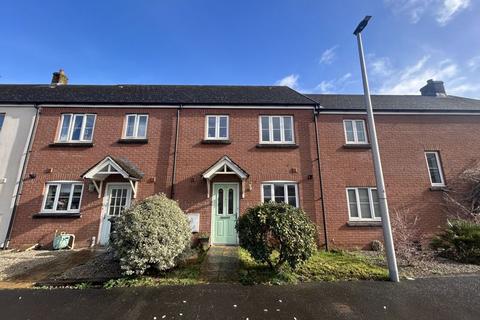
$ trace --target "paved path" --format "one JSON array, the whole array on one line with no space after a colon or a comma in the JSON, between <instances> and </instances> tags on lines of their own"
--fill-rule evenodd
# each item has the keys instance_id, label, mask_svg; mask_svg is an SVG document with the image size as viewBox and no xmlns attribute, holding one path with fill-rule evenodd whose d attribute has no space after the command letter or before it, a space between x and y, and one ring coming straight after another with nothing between
<instances>
[{"instance_id":1,"label":"paved path","mask_svg":"<svg viewBox=\"0 0 480 320\"><path fill-rule=\"evenodd\" d=\"M217 320L240 319L244 320L271 319L279 320L284 319L296 320L315 319L436 319L480 319L480 275L447 278L423 279L398 283L365 281L320 283L315 283L292 286L245 286L229 284L217 284L193 286L176 286L153 288L130 288L105 290L101 289L73 290L64 289L50 290L0 290L0 319L67 319L72 320L83 319L151 319L155 320L168 319L200 319Z\"/></svg>"},{"instance_id":2,"label":"paved path","mask_svg":"<svg viewBox=\"0 0 480 320\"><path fill-rule=\"evenodd\" d=\"M239 266L238 251L238 247L232 246L211 246L201 268L201 277L208 282L227 282L234 281L238 275L237 271Z\"/></svg>"}]
</instances>

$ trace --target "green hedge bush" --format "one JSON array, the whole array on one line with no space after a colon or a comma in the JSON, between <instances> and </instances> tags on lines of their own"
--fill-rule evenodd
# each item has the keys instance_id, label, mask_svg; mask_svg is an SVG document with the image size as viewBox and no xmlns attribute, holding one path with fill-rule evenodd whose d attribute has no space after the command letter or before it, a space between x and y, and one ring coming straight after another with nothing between
<instances>
[{"instance_id":1,"label":"green hedge bush","mask_svg":"<svg viewBox=\"0 0 480 320\"><path fill-rule=\"evenodd\" d=\"M432 240L432 246L434 249L441 250L440 254L446 257L462 262L480 264L480 224L465 220L454 220L448 222L447 228L439 235Z\"/></svg>"},{"instance_id":2,"label":"green hedge bush","mask_svg":"<svg viewBox=\"0 0 480 320\"><path fill-rule=\"evenodd\" d=\"M307 260L316 250L316 227L302 210L283 203L277 203L269 202L247 209L246 213L239 218L236 226L239 236L240 246L248 251L257 262L268 264L272 269L279 270L283 264L288 263L293 269L300 263Z\"/></svg>"},{"instance_id":3,"label":"green hedge bush","mask_svg":"<svg viewBox=\"0 0 480 320\"><path fill-rule=\"evenodd\" d=\"M191 235L191 229L186 215L179 207L177 202L168 198L163 194L149 197L127 209L121 216L115 219L115 231L112 235L111 246L119 259L121 267L125 275L142 274L149 268L154 268L160 271L169 269L175 266L183 252L190 247Z\"/></svg>"}]
</instances>

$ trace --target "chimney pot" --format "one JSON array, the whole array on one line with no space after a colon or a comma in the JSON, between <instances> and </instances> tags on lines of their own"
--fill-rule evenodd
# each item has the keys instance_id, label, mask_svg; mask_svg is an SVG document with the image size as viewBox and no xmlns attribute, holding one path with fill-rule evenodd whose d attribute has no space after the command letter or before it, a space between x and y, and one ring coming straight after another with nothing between
<instances>
[{"instance_id":1,"label":"chimney pot","mask_svg":"<svg viewBox=\"0 0 480 320\"><path fill-rule=\"evenodd\" d=\"M444 83L443 81L434 81L433 79L429 79L428 81L427 79L427 84L423 87L420 90L422 96L445 96L447 95L445 90Z\"/></svg>"},{"instance_id":2,"label":"chimney pot","mask_svg":"<svg viewBox=\"0 0 480 320\"><path fill-rule=\"evenodd\" d=\"M68 83L68 78L65 73L63 69L61 69L57 72L54 72L52 76L51 85L54 86L63 85L67 85Z\"/></svg>"}]
</instances>

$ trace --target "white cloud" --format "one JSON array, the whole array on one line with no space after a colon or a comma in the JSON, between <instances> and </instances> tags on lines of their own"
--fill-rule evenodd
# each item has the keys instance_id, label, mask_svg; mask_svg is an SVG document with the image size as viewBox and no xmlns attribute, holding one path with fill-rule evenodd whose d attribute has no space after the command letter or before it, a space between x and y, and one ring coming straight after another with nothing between
<instances>
[{"instance_id":1,"label":"white cloud","mask_svg":"<svg viewBox=\"0 0 480 320\"><path fill-rule=\"evenodd\" d=\"M349 83L349 79L352 77L352 73L347 73L337 79L328 80L324 80L322 81L312 90L310 90L311 92L327 94L328 93L332 93L340 91Z\"/></svg>"},{"instance_id":2,"label":"white cloud","mask_svg":"<svg viewBox=\"0 0 480 320\"><path fill-rule=\"evenodd\" d=\"M480 86L476 83L480 83L474 79L462 76L465 72L458 63L449 59L441 60L437 62L429 55L425 55L413 64L399 69L392 68L389 76L378 74L372 77L372 82L380 84L373 91L382 94L419 94L419 89L425 85L427 80L431 79L445 81L447 94L454 95L459 95L480 96Z\"/></svg>"},{"instance_id":3,"label":"white cloud","mask_svg":"<svg viewBox=\"0 0 480 320\"><path fill-rule=\"evenodd\" d=\"M335 60L336 54L335 50L336 50L338 46L336 45L324 51L321 56L319 62L321 64L330 64Z\"/></svg>"},{"instance_id":4,"label":"white cloud","mask_svg":"<svg viewBox=\"0 0 480 320\"><path fill-rule=\"evenodd\" d=\"M459 12L469 7L470 3L470 0L442 0L443 4L438 10L436 14L436 18L437 22L441 25L444 25L448 23L453 17L455 15Z\"/></svg>"},{"instance_id":5,"label":"white cloud","mask_svg":"<svg viewBox=\"0 0 480 320\"><path fill-rule=\"evenodd\" d=\"M472 72L478 70L476 69L480 68L480 56L476 56L468 60L467 65Z\"/></svg>"},{"instance_id":6,"label":"white cloud","mask_svg":"<svg viewBox=\"0 0 480 320\"><path fill-rule=\"evenodd\" d=\"M390 60L389 58L383 57L378 58L374 56L370 56L368 57L367 58L367 62L369 70L373 75L387 76L391 74L393 72Z\"/></svg>"},{"instance_id":7,"label":"white cloud","mask_svg":"<svg viewBox=\"0 0 480 320\"><path fill-rule=\"evenodd\" d=\"M444 26L456 15L470 6L472 0L384 0L385 4L392 9L395 14L406 14L409 18L411 23L418 23L425 15L429 15L435 18L439 25Z\"/></svg>"},{"instance_id":8,"label":"white cloud","mask_svg":"<svg viewBox=\"0 0 480 320\"><path fill-rule=\"evenodd\" d=\"M287 86L291 88L296 89L298 88L298 83L299 75L297 74L291 74L279 80L274 84L276 85L283 86Z\"/></svg>"}]
</instances>

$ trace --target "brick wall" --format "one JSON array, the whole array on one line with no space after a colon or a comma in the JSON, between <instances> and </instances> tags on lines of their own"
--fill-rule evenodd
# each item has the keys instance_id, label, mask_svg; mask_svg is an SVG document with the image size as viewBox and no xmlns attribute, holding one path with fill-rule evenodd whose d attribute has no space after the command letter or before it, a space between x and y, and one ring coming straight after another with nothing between
<instances>
[{"instance_id":1,"label":"brick wall","mask_svg":"<svg viewBox=\"0 0 480 320\"><path fill-rule=\"evenodd\" d=\"M57 180L81 180L80 175L93 165L108 155L120 156L128 159L146 173L139 185L138 199L160 192L170 193L173 165L176 117L176 109L114 109L100 108L79 110L75 108L44 108L41 114L22 194L14 223L12 245L40 243L46 245L51 243L55 230L76 234L78 246L88 246L92 237L98 237L102 203L95 191L89 191L86 180L81 207L82 218L33 218L41 209L45 182ZM211 215L211 198L207 198L207 185L201 174L222 157L226 155L248 173L245 198L240 200L240 212L261 201L261 182L273 180L287 180L298 182L300 205L318 225L319 243L323 244L323 226L315 141L315 131L311 110L207 109L181 109L180 130L177 159L176 191L175 196L183 210L190 213L200 213L200 231L210 231ZM431 191L424 151L435 150L440 152L446 183L476 159L480 153L478 118L465 116L397 115L378 115L376 119L390 211L399 210L420 216L419 232L427 236L437 231L447 218L440 208L441 192ZM319 129L324 195L330 243L335 247L367 247L373 239L382 239L381 227L348 227L348 212L345 187L373 187L375 183L370 149L346 149L342 119L356 119L364 116L322 114L319 118ZM93 148L51 147L57 133L61 112L92 112L97 112ZM292 149L270 148L257 148L259 133L258 117L265 114L294 115L295 141L299 147ZM148 144L119 144L126 113L149 113ZM229 115L229 133L231 144L202 144L205 133L205 118L206 114ZM212 182L225 181L240 182L237 177L216 177ZM28 177L31 172L37 176L33 179Z\"/></svg>"},{"instance_id":2,"label":"brick wall","mask_svg":"<svg viewBox=\"0 0 480 320\"><path fill-rule=\"evenodd\" d=\"M93 235L98 238L98 230L101 214L102 200L95 191L88 191L88 182L84 181L84 190L81 205L82 218L31 218L34 214L40 212L42 204L45 182L57 180L74 180L81 181L80 175L108 155L120 156L128 159L135 164L144 172L145 176L139 186L138 197L139 199L158 192L169 192L172 172L170 160L173 152L176 111L172 109L108 109L104 108L86 109L81 110L77 108L43 108L41 113L29 163L26 172L27 174L14 223L11 246L39 243L46 245L52 242L54 231L58 230L76 234L77 246L88 246ZM89 148L69 147L52 147L48 145L54 142L60 121L61 113L76 113L87 112L92 112L97 114L93 140L94 146ZM116 143L121 137L125 113L149 113L148 144L122 144ZM152 177L156 177L156 183L147 182ZM27 176L33 172L37 177L32 179ZM53 169L53 173L47 173L49 168Z\"/></svg>"},{"instance_id":3,"label":"brick wall","mask_svg":"<svg viewBox=\"0 0 480 320\"><path fill-rule=\"evenodd\" d=\"M480 153L480 142L479 118L474 116L383 115L377 115L376 123L389 207L391 215L397 210L419 217L419 232L427 237L439 230L446 220L446 216L440 205L442 193L438 191L431 191L428 171L424 151L439 150L446 183L477 159ZM343 119L367 119L363 116L343 115L320 115L321 162L325 193L324 197L331 241L335 246L346 247L365 247L374 239L382 239L381 227L347 227L348 213L345 187L375 186L371 149L349 149L343 148L345 141L343 129Z\"/></svg>"},{"instance_id":4,"label":"brick wall","mask_svg":"<svg viewBox=\"0 0 480 320\"><path fill-rule=\"evenodd\" d=\"M47 245L51 243L55 230L76 234L78 246L88 246L92 237L98 237L102 200L95 191L88 191L88 182L84 181L84 191L81 206L82 218L33 218L41 209L45 182L57 180L79 180L82 173L108 155L121 156L132 162L146 174L139 185L138 199L160 192L170 193L172 175L176 117L176 109L92 109L44 108L41 114L29 164L26 172L37 174L33 180L27 177L14 224L11 246L38 243ZM240 212L261 201L260 187L261 181L278 180L288 180L298 182L300 205L318 224L321 216L317 185L313 181L318 181L315 157L314 130L311 110L263 111L254 110L182 109L180 119L180 131L177 160L176 191L175 197L186 212L200 212L200 231L210 231L211 198L207 198L207 185L201 174L226 154L249 174L245 198L240 200ZM54 141L60 122L61 113L76 112L93 112L97 113L93 142L94 146L90 148L66 147L59 148L48 146ZM262 114L280 114L293 115L296 143L300 146L295 149L255 148L259 141L258 117ZM122 144L116 143L121 137L125 113L149 113L148 144L142 145ZM205 134L205 114L228 114L230 118L230 145L217 145L201 144ZM222 179L230 181L240 181L235 177ZM157 178L155 183L149 182L152 177ZM53 173L46 173L49 168L53 169ZM212 182L220 181L218 176Z\"/></svg>"}]
</instances>

